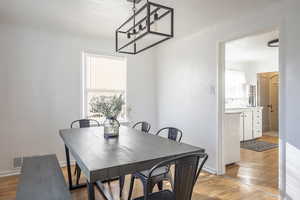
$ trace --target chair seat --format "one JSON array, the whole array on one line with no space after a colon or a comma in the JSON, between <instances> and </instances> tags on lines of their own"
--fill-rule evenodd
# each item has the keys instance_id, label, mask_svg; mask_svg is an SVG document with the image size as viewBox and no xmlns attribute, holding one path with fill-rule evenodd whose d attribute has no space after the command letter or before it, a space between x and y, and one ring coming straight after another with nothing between
<instances>
[{"instance_id":1,"label":"chair seat","mask_svg":"<svg viewBox=\"0 0 300 200\"><path fill-rule=\"evenodd\" d=\"M152 174L152 176L157 176L162 175L168 173L169 169L167 166L162 166L164 167L160 167L155 170ZM151 170L143 170L145 171L137 172L136 173L145 177L148 178L149 172Z\"/></svg>"},{"instance_id":2,"label":"chair seat","mask_svg":"<svg viewBox=\"0 0 300 200\"><path fill-rule=\"evenodd\" d=\"M175 200L175 194L169 190L163 190L163 191L152 193L148 195L148 200ZM136 198L133 200L144 200L144 196Z\"/></svg>"}]
</instances>

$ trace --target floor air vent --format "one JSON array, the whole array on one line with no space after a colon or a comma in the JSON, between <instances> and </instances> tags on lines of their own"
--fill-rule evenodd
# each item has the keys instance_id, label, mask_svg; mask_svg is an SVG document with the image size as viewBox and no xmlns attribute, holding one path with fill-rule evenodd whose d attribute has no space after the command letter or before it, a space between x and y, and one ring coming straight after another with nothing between
<instances>
[{"instance_id":1,"label":"floor air vent","mask_svg":"<svg viewBox=\"0 0 300 200\"><path fill-rule=\"evenodd\" d=\"M20 168L21 167L23 162L23 158L21 157L16 157L18 158L14 158L13 161L13 168Z\"/></svg>"}]
</instances>

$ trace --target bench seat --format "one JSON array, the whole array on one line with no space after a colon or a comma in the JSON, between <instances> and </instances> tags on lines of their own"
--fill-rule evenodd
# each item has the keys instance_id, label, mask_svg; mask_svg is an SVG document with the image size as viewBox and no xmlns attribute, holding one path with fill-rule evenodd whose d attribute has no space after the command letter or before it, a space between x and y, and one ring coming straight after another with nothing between
<instances>
[{"instance_id":1,"label":"bench seat","mask_svg":"<svg viewBox=\"0 0 300 200\"><path fill-rule=\"evenodd\" d=\"M26 157L23 162L20 179L17 190L16 200L72 200L71 195L68 189L66 184L60 167L57 159L55 155L46 155L44 156Z\"/></svg>"}]
</instances>

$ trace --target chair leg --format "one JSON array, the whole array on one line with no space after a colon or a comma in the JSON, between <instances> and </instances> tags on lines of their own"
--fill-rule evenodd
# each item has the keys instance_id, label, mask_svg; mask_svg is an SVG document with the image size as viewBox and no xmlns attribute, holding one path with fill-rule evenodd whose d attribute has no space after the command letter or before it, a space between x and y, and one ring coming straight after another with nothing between
<instances>
[{"instance_id":1,"label":"chair leg","mask_svg":"<svg viewBox=\"0 0 300 200\"><path fill-rule=\"evenodd\" d=\"M119 178L119 182L120 192L119 196L122 197L122 193L124 185L125 180L125 176L120 176Z\"/></svg>"},{"instance_id":2,"label":"chair leg","mask_svg":"<svg viewBox=\"0 0 300 200\"><path fill-rule=\"evenodd\" d=\"M74 177L77 173L77 163L75 163L75 164Z\"/></svg>"},{"instance_id":3,"label":"chair leg","mask_svg":"<svg viewBox=\"0 0 300 200\"><path fill-rule=\"evenodd\" d=\"M152 181L150 181L150 185L147 185L147 181L148 183L147 179L141 179L143 186L144 197L146 197L143 199L147 200L148 194L153 192L153 189L155 185Z\"/></svg>"},{"instance_id":4,"label":"chair leg","mask_svg":"<svg viewBox=\"0 0 300 200\"><path fill-rule=\"evenodd\" d=\"M163 181L158 182L157 184L159 191L162 191L163 189Z\"/></svg>"},{"instance_id":5,"label":"chair leg","mask_svg":"<svg viewBox=\"0 0 300 200\"><path fill-rule=\"evenodd\" d=\"M174 183L173 178L171 173L170 172L167 174L167 178L171 185L172 190L174 191Z\"/></svg>"},{"instance_id":6,"label":"chair leg","mask_svg":"<svg viewBox=\"0 0 300 200\"><path fill-rule=\"evenodd\" d=\"M76 183L78 186L80 178L81 174L81 170L79 166L76 166L77 170L76 179Z\"/></svg>"},{"instance_id":7,"label":"chair leg","mask_svg":"<svg viewBox=\"0 0 300 200\"><path fill-rule=\"evenodd\" d=\"M128 200L131 200L131 198L133 190L135 178L134 175L131 175L130 186L128 196Z\"/></svg>"}]
</instances>

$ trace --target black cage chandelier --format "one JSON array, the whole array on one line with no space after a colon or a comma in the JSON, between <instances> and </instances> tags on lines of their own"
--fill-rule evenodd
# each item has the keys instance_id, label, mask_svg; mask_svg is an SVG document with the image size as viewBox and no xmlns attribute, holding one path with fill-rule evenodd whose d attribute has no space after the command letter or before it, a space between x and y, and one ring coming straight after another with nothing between
<instances>
[{"instance_id":1,"label":"black cage chandelier","mask_svg":"<svg viewBox=\"0 0 300 200\"><path fill-rule=\"evenodd\" d=\"M134 55L146 50L159 44L169 39L173 38L174 34L174 12L173 8L151 2L147 0L145 4L138 9L137 10L136 5L142 1L140 0L126 0L133 3L133 15L128 18L115 32L116 36L116 52L121 53L130 54Z\"/></svg>"}]
</instances>

